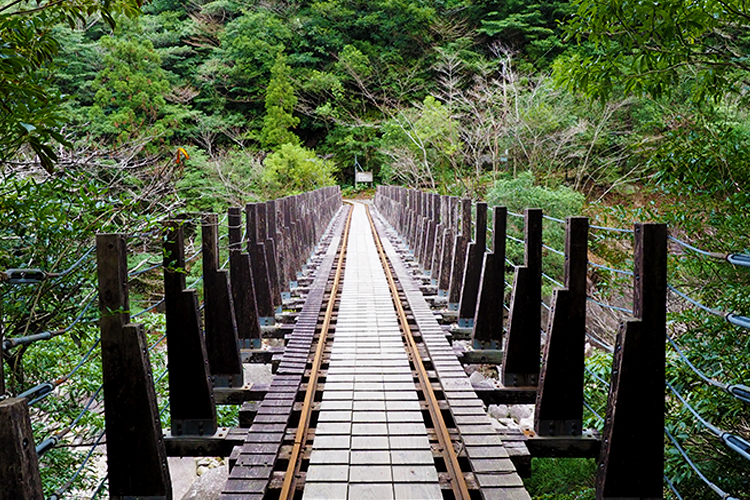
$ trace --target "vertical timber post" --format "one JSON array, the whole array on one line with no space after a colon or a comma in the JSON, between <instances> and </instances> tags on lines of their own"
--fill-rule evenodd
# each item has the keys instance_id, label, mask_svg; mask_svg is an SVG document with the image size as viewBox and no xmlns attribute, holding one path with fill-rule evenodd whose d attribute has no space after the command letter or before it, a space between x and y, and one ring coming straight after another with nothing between
<instances>
[{"instance_id":1,"label":"vertical timber post","mask_svg":"<svg viewBox=\"0 0 750 500\"><path fill-rule=\"evenodd\" d=\"M233 207L228 209L230 273L232 286L232 292L236 318L238 337L241 348L259 348L261 336L255 294L253 277L249 254L243 251L242 244L241 229L243 225L240 207Z\"/></svg>"},{"instance_id":2,"label":"vertical timber post","mask_svg":"<svg viewBox=\"0 0 750 500\"><path fill-rule=\"evenodd\" d=\"M537 434L543 436L582 435L585 347L587 253L588 235L588 219L584 217L567 217L566 222L565 255L565 288L555 289L553 293L539 385L537 393L535 417L535 429Z\"/></svg>"},{"instance_id":3,"label":"vertical timber post","mask_svg":"<svg viewBox=\"0 0 750 500\"><path fill-rule=\"evenodd\" d=\"M11 398L0 401L0 457L0 476L3 480L3 485L0 489L0 500L35 500L43 498L43 494L38 462L26 399Z\"/></svg>"},{"instance_id":4,"label":"vertical timber post","mask_svg":"<svg viewBox=\"0 0 750 500\"><path fill-rule=\"evenodd\" d=\"M196 293L194 290L186 290L185 279L184 231L182 221L168 221L166 237L164 244L164 274L168 365L169 375L169 394L172 435L211 435L217 430L217 421L214 397Z\"/></svg>"},{"instance_id":5,"label":"vertical timber post","mask_svg":"<svg viewBox=\"0 0 750 500\"><path fill-rule=\"evenodd\" d=\"M524 266L517 266L513 287L510 306L508 334L502 364L502 383L506 386L538 386L541 331L541 287L542 211L538 209L525 209L525 259Z\"/></svg>"},{"instance_id":6,"label":"vertical timber post","mask_svg":"<svg viewBox=\"0 0 750 500\"><path fill-rule=\"evenodd\" d=\"M264 249L264 242L259 241L258 236L258 204L246 204L246 218L248 241L248 251L251 260L255 294L259 318L261 325L273 324L274 311ZM305 244L300 243L300 248Z\"/></svg>"},{"instance_id":7,"label":"vertical timber post","mask_svg":"<svg viewBox=\"0 0 750 500\"><path fill-rule=\"evenodd\" d=\"M453 254L453 258L450 275L450 283L448 291L448 309L454 311L458 311L458 309L465 268L467 249L471 236L471 199L461 199L461 228L460 232L455 238Z\"/></svg>"},{"instance_id":8,"label":"vertical timber post","mask_svg":"<svg viewBox=\"0 0 750 500\"><path fill-rule=\"evenodd\" d=\"M459 303L458 324L459 328L473 328L476 307L483 261L486 251L487 203L479 201L476 205L476 216L474 240L467 245L464 274Z\"/></svg>"},{"instance_id":9,"label":"vertical timber post","mask_svg":"<svg viewBox=\"0 0 750 500\"><path fill-rule=\"evenodd\" d=\"M665 361L667 266L667 230L665 224L636 224L634 234L634 320L622 323L616 340L610 391L608 401L596 487L596 500L662 499L663 495L665 383ZM638 474L633 474L633 466L638 463Z\"/></svg>"},{"instance_id":10,"label":"vertical timber post","mask_svg":"<svg viewBox=\"0 0 750 500\"><path fill-rule=\"evenodd\" d=\"M130 323L128 287L126 239L122 234L98 234L97 239L97 256L103 380L109 488L110 498L117 499L144 497L155 499L172 499L172 491L163 438L157 407L153 378L148 352L148 346L142 325Z\"/></svg>"},{"instance_id":11,"label":"vertical timber post","mask_svg":"<svg viewBox=\"0 0 750 500\"><path fill-rule=\"evenodd\" d=\"M218 231L218 214L211 213L202 215L202 242L205 310L205 333L209 364L215 387L238 387L243 385L244 377L240 354L231 287L227 270L219 270Z\"/></svg>"},{"instance_id":12,"label":"vertical timber post","mask_svg":"<svg viewBox=\"0 0 750 500\"><path fill-rule=\"evenodd\" d=\"M478 298L474 320L473 341L475 348L501 349L502 342L505 286L505 268L506 228L507 208L495 206L493 212L493 235L492 252L485 254L481 272Z\"/></svg>"}]
</instances>

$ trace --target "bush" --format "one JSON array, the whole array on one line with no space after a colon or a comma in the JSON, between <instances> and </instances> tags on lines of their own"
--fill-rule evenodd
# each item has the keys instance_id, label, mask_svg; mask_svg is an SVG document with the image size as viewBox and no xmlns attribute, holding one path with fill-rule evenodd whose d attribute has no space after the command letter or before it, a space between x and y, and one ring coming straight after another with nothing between
<instances>
[{"instance_id":1,"label":"bush","mask_svg":"<svg viewBox=\"0 0 750 500\"><path fill-rule=\"evenodd\" d=\"M275 152L266 157L264 164L265 169L262 178L267 196L271 198L291 194L296 194L335 184L333 176L336 170L336 166L333 162L317 157L313 151L297 145L289 144L284 144Z\"/></svg>"}]
</instances>

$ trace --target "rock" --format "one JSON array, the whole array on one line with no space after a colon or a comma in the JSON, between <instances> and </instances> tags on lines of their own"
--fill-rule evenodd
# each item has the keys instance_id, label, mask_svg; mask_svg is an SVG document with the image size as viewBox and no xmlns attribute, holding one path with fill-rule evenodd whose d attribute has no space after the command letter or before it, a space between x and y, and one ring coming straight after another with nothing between
<instances>
[{"instance_id":1,"label":"rock","mask_svg":"<svg viewBox=\"0 0 750 500\"><path fill-rule=\"evenodd\" d=\"M491 423L495 429L499 431L503 431L507 429L507 426L506 426L498 421L493 419L492 418Z\"/></svg>"},{"instance_id":2,"label":"rock","mask_svg":"<svg viewBox=\"0 0 750 500\"><path fill-rule=\"evenodd\" d=\"M471 383L474 388L483 389L492 389L494 386L491 381L487 380L479 371L476 371L470 375L469 379Z\"/></svg>"},{"instance_id":3,"label":"rock","mask_svg":"<svg viewBox=\"0 0 750 500\"><path fill-rule=\"evenodd\" d=\"M509 417L509 407L506 405L493 405L495 404L489 406L488 410L488 414L495 419L499 420L505 418Z\"/></svg>"},{"instance_id":4,"label":"rock","mask_svg":"<svg viewBox=\"0 0 750 500\"><path fill-rule=\"evenodd\" d=\"M174 498L180 498L186 493L197 478L196 471L196 460L192 457L168 457L168 461Z\"/></svg>"},{"instance_id":5,"label":"rock","mask_svg":"<svg viewBox=\"0 0 750 500\"><path fill-rule=\"evenodd\" d=\"M218 499L227 481L228 475L228 466L207 469L191 486L182 498L182 500L211 500Z\"/></svg>"},{"instance_id":6,"label":"rock","mask_svg":"<svg viewBox=\"0 0 750 500\"><path fill-rule=\"evenodd\" d=\"M520 422L522 419L527 418L533 415L533 405L524 405L520 404L518 405L512 405L510 408L510 415L515 421Z\"/></svg>"},{"instance_id":7,"label":"rock","mask_svg":"<svg viewBox=\"0 0 750 500\"><path fill-rule=\"evenodd\" d=\"M499 422L509 428L514 429L518 429L519 427L517 423L511 418L502 418L498 420L500 421Z\"/></svg>"},{"instance_id":8,"label":"rock","mask_svg":"<svg viewBox=\"0 0 750 500\"><path fill-rule=\"evenodd\" d=\"M477 365L476 365L470 364L472 365L466 365L465 364L464 369L467 375L471 375L477 371L478 369Z\"/></svg>"},{"instance_id":9,"label":"rock","mask_svg":"<svg viewBox=\"0 0 750 500\"><path fill-rule=\"evenodd\" d=\"M528 417L521 419L519 423L520 428L525 431L528 430L533 430L534 428L534 421L533 417Z\"/></svg>"}]
</instances>

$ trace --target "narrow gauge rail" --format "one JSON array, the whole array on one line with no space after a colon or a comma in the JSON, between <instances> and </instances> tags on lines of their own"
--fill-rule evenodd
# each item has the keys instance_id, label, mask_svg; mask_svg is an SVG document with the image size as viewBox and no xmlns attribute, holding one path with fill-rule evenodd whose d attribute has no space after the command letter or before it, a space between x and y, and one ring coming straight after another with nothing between
<instances>
[{"instance_id":1,"label":"narrow gauge rail","mask_svg":"<svg viewBox=\"0 0 750 500\"><path fill-rule=\"evenodd\" d=\"M408 274L390 242L380 240L376 222L365 205L353 202L339 241L335 266L320 265L319 272L328 278L315 278L326 290L320 301L315 332L310 341L299 386L287 385L296 400L276 459L261 455L271 451L259 436L246 440L245 456L236 457L222 499L227 500L242 498L297 500L366 498L420 500L464 499L529 499L517 473L438 324L415 286L401 282ZM273 470L268 484L256 479L272 462ZM282 379L277 386L283 388L285 373L283 359L276 377ZM423 302L413 309L415 298Z\"/></svg>"}]
</instances>

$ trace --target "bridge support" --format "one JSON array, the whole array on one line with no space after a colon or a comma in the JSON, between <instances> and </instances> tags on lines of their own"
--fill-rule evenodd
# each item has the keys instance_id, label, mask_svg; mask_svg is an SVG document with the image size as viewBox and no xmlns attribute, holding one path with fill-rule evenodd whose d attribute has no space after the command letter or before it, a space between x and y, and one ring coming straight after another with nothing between
<instances>
[{"instance_id":1,"label":"bridge support","mask_svg":"<svg viewBox=\"0 0 750 500\"><path fill-rule=\"evenodd\" d=\"M170 478L156 401L153 378L143 325L130 323L128 288L126 238L120 234L100 234L96 237L100 311L101 344L109 484L110 497L115 499L133 498L172 499Z\"/></svg>"},{"instance_id":2,"label":"bridge support","mask_svg":"<svg viewBox=\"0 0 750 500\"><path fill-rule=\"evenodd\" d=\"M504 386L538 386L539 369L541 314L542 215L541 209L525 209L525 264L516 268L510 307L509 324L502 368L502 382Z\"/></svg>"},{"instance_id":3,"label":"bridge support","mask_svg":"<svg viewBox=\"0 0 750 500\"><path fill-rule=\"evenodd\" d=\"M43 498L43 494L37 455L35 447L26 399L10 398L0 401L0 451L0 478L4 479L2 488L0 488L0 500L34 500Z\"/></svg>"},{"instance_id":4,"label":"bridge support","mask_svg":"<svg viewBox=\"0 0 750 500\"><path fill-rule=\"evenodd\" d=\"M667 230L664 224L635 224L634 287L634 314L637 319L622 324L616 340L610 391L608 400L596 488L596 500L663 499L665 383L665 357L667 270Z\"/></svg>"},{"instance_id":5,"label":"bridge support","mask_svg":"<svg viewBox=\"0 0 750 500\"><path fill-rule=\"evenodd\" d=\"M494 207L493 216L492 251L485 253L480 276L477 303L474 317L473 340L475 349L487 349L498 350L502 347L503 310L505 283L505 269L506 227L507 209L503 207Z\"/></svg>"},{"instance_id":6,"label":"bridge support","mask_svg":"<svg viewBox=\"0 0 750 500\"><path fill-rule=\"evenodd\" d=\"M474 233L474 240L467 245L465 267L458 311L458 328L472 328L476 311L477 301L483 262L486 252L487 204L479 201L476 205L476 213Z\"/></svg>"},{"instance_id":7,"label":"bridge support","mask_svg":"<svg viewBox=\"0 0 750 500\"><path fill-rule=\"evenodd\" d=\"M213 386L210 376L207 353L195 290L186 290L185 275L184 230L182 221L168 221L164 248L164 276L167 347L169 378L169 394L172 435L211 435L217 430L217 422Z\"/></svg>"},{"instance_id":8,"label":"bridge support","mask_svg":"<svg viewBox=\"0 0 750 500\"><path fill-rule=\"evenodd\" d=\"M218 239L218 214L204 214L202 220L202 240L205 314L206 321L205 334L210 371L216 387L233 387L242 386L244 382L244 375L239 351L237 329L231 287L227 270L219 270Z\"/></svg>"},{"instance_id":9,"label":"bridge support","mask_svg":"<svg viewBox=\"0 0 750 500\"><path fill-rule=\"evenodd\" d=\"M242 222L241 210L238 206L228 209L230 271L233 300L235 308L235 315L238 332L238 337L242 348L260 348L261 333L259 323L252 270L249 253L243 252L241 232Z\"/></svg>"},{"instance_id":10,"label":"bridge support","mask_svg":"<svg viewBox=\"0 0 750 500\"><path fill-rule=\"evenodd\" d=\"M585 335L586 317L586 293L588 226L588 219L584 217L568 217L566 221L565 256L565 288L553 290L550 314L535 412L535 430L539 436L582 436Z\"/></svg>"}]
</instances>

